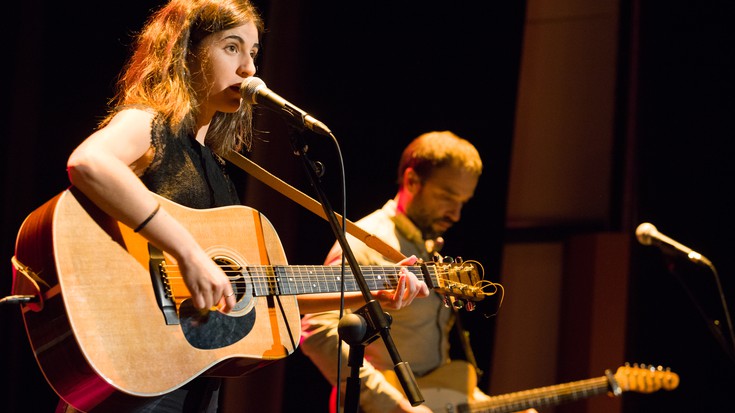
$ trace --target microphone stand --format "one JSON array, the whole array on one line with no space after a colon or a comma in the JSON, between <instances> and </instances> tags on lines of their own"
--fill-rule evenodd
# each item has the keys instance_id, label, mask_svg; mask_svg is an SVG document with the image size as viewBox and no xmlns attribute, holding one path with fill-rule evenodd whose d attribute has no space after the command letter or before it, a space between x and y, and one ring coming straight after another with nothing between
<instances>
[{"instance_id":1,"label":"microphone stand","mask_svg":"<svg viewBox=\"0 0 735 413\"><path fill-rule=\"evenodd\" d=\"M360 319L355 324L354 319L349 320L340 330L349 336L351 343L348 358L350 362L352 378L348 380L346 399L345 413L356 412L359 405L359 392L360 386L359 369L362 365L364 346L376 339L379 333L394 364L394 369L405 393L412 406L416 406L424 402L412 371L407 362L402 361L390 334L390 315L383 311L378 301L374 299L340 225L323 189L320 184L320 178L324 173L323 167L320 163L311 161L307 155L308 146L304 143L298 127L291 127L289 135L294 154L300 156L310 181L324 210L326 217L335 236L342 248L344 256L348 262L355 280L367 304L352 314ZM347 334L350 329L349 325L359 325L357 334ZM364 334L362 330L363 325L365 329ZM347 407L354 409L348 411Z\"/></svg>"},{"instance_id":2,"label":"microphone stand","mask_svg":"<svg viewBox=\"0 0 735 413\"><path fill-rule=\"evenodd\" d=\"M350 368L350 375L346 381L346 394L343 412L357 412L359 409L359 398L361 382L359 375L360 369L363 365L365 345L366 346L379 337L374 328L369 327L364 316L353 313L344 315L339 322L338 332L341 339L349 345L348 365ZM361 310L368 308L362 306Z\"/></svg>"},{"instance_id":3,"label":"microphone stand","mask_svg":"<svg viewBox=\"0 0 735 413\"><path fill-rule=\"evenodd\" d=\"M714 275L716 287L720 299L727 330L729 334L729 343L724 334L720 323L709 317L704 309L691 290L686 284L682 276L676 271L675 266L669 267L669 270L679 282L701 316L718 344L720 345L727 356L735 363L735 333L727 304L722 288L717 270L711 262L705 258L704 264Z\"/></svg>"},{"instance_id":4,"label":"microphone stand","mask_svg":"<svg viewBox=\"0 0 735 413\"><path fill-rule=\"evenodd\" d=\"M667 248L661 248L662 254L666 270L676 279L705 323L709 331L715 340L722 348L726 356L735 362L735 333L729 311L716 268L707 258L703 257L697 260L693 260L688 256L686 262L700 264L708 268L714 276L716 288L720 298L726 325L729 336L729 340L727 339L719 321L710 317L703 306L678 270L678 262L681 258L681 250L675 248L668 244L661 244Z\"/></svg>"}]
</instances>

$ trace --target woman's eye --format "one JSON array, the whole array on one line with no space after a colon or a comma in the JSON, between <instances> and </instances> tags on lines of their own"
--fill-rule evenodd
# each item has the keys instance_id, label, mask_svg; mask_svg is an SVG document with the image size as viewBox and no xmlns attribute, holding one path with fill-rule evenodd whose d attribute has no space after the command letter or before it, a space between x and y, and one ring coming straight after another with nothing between
<instances>
[{"instance_id":1,"label":"woman's eye","mask_svg":"<svg viewBox=\"0 0 735 413\"><path fill-rule=\"evenodd\" d=\"M233 45L228 45L224 48L229 52L236 53L238 51L237 46Z\"/></svg>"}]
</instances>

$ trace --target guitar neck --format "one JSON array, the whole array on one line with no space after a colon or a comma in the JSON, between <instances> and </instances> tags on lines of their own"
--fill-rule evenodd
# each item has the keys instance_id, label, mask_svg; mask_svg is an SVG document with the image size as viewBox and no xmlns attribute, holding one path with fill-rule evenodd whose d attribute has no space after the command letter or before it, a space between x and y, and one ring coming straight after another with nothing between
<instances>
[{"instance_id":1,"label":"guitar neck","mask_svg":"<svg viewBox=\"0 0 735 413\"><path fill-rule=\"evenodd\" d=\"M533 408L552 406L606 393L609 389L609 378L603 377L577 381L558 385L543 387L536 389L511 393L492 397L488 400L473 402L458 406L457 412L478 413L508 413Z\"/></svg>"},{"instance_id":2,"label":"guitar neck","mask_svg":"<svg viewBox=\"0 0 735 413\"><path fill-rule=\"evenodd\" d=\"M336 292L342 291L342 280L344 277L344 292L361 291L350 267L344 267L344 276L341 266L283 266L247 266L244 271L250 276L253 286L255 296L288 295L310 294ZM400 266L359 266L369 290L392 289L398 284ZM425 266L405 266L408 270L420 277L422 273L428 275L428 287L435 288L438 284L435 266L429 265Z\"/></svg>"}]
</instances>

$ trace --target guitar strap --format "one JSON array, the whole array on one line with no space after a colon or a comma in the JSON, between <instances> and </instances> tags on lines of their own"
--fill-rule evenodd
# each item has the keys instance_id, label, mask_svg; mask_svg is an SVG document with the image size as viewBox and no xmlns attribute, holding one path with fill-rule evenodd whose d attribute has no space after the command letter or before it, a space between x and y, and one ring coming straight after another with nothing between
<instances>
[{"instance_id":1,"label":"guitar strap","mask_svg":"<svg viewBox=\"0 0 735 413\"><path fill-rule=\"evenodd\" d=\"M326 215L320 203L267 171L252 161L241 154L234 151L230 151L223 157L260 181L274 189L304 207L308 210L322 218L327 220ZM381 239L373 234L368 233L349 220L345 220L347 232L360 240L373 249L381 253L388 258L396 262L406 257L399 251L387 244ZM335 212L335 215L341 224L342 217Z\"/></svg>"}]
</instances>

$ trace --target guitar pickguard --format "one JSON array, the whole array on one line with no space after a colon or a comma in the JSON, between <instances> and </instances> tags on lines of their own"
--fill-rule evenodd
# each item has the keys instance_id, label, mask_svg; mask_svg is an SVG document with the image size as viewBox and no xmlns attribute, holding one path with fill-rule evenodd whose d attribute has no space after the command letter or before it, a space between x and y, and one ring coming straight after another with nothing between
<instances>
[{"instance_id":1,"label":"guitar pickguard","mask_svg":"<svg viewBox=\"0 0 735 413\"><path fill-rule=\"evenodd\" d=\"M255 324L256 312L252 311L244 315L236 316L224 314L218 311L201 311L195 308L189 298L180 305L180 323L186 339L192 346L201 349L208 350L227 347L237 342L249 334Z\"/></svg>"}]
</instances>

